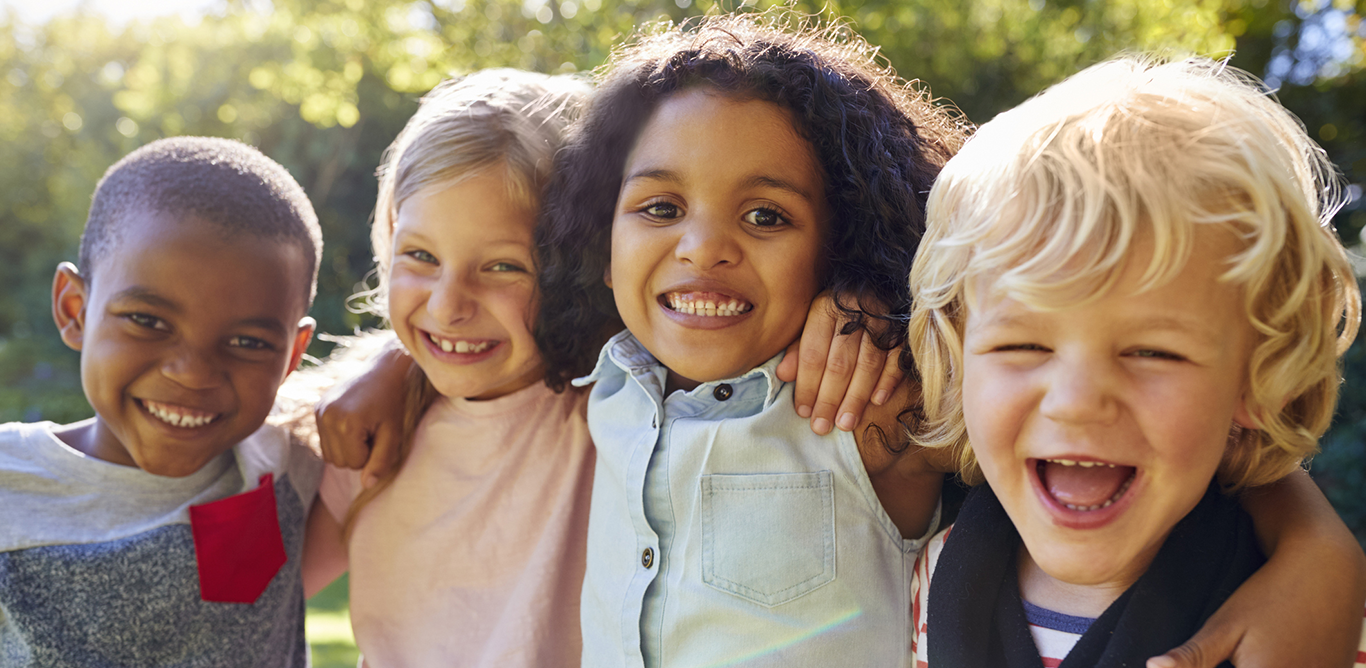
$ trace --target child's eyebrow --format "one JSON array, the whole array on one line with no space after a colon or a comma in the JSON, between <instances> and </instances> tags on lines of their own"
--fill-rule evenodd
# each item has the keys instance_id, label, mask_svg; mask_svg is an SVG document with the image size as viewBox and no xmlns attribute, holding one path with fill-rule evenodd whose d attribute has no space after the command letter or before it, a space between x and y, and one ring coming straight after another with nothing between
<instances>
[{"instance_id":1,"label":"child's eyebrow","mask_svg":"<svg viewBox=\"0 0 1366 668\"><path fill-rule=\"evenodd\" d=\"M126 300L140 302L146 305L163 309L179 315L183 310L179 304L158 294L154 291L143 286L133 286L114 294L109 302L114 303ZM249 327L266 330L284 337L287 333L287 328L278 318L264 317L248 318L236 322L238 326Z\"/></svg>"},{"instance_id":2,"label":"child's eyebrow","mask_svg":"<svg viewBox=\"0 0 1366 668\"><path fill-rule=\"evenodd\" d=\"M623 180L623 186L635 180L656 180L674 183L679 183L683 180L676 172L665 169L648 169L633 173Z\"/></svg>"},{"instance_id":3,"label":"child's eyebrow","mask_svg":"<svg viewBox=\"0 0 1366 668\"><path fill-rule=\"evenodd\" d=\"M151 289L141 286L132 286L113 295L111 302L128 300L141 302L145 304L177 312L181 310L178 304L160 295Z\"/></svg>"},{"instance_id":4,"label":"child's eyebrow","mask_svg":"<svg viewBox=\"0 0 1366 668\"><path fill-rule=\"evenodd\" d=\"M746 180L744 184L745 187L763 187L784 190L802 198L810 202L815 202L814 196L796 185L780 179L765 175L756 175Z\"/></svg>"},{"instance_id":5,"label":"child's eyebrow","mask_svg":"<svg viewBox=\"0 0 1366 668\"><path fill-rule=\"evenodd\" d=\"M814 203L816 200L814 195L799 187L785 180L766 175L755 175L746 179L740 184L742 188L753 188L760 187L777 189L789 192L810 202ZM623 186L635 180L654 180L672 183L681 183L682 179L676 172L666 169L648 169L633 173L623 180Z\"/></svg>"}]
</instances>

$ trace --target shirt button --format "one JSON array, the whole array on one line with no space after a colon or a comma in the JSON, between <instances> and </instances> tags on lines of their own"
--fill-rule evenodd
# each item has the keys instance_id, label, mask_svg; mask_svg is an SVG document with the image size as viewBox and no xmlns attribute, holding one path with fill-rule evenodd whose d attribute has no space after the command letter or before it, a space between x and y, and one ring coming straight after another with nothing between
<instances>
[{"instance_id":1,"label":"shirt button","mask_svg":"<svg viewBox=\"0 0 1366 668\"><path fill-rule=\"evenodd\" d=\"M715 387L713 393L714 398L719 401L727 401L733 394L733 389L731 385L723 383Z\"/></svg>"},{"instance_id":2,"label":"shirt button","mask_svg":"<svg viewBox=\"0 0 1366 668\"><path fill-rule=\"evenodd\" d=\"M652 568L654 557L653 548L647 547L642 551L641 560L642 566L647 569Z\"/></svg>"}]
</instances>

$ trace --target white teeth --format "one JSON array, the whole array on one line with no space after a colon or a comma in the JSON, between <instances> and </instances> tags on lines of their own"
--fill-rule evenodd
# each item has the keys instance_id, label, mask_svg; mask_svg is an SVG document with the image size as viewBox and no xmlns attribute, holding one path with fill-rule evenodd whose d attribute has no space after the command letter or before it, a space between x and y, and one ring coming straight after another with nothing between
<instances>
[{"instance_id":1,"label":"white teeth","mask_svg":"<svg viewBox=\"0 0 1366 668\"><path fill-rule=\"evenodd\" d=\"M444 352L448 353L452 352L464 354L483 352L493 345L494 342L488 341L484 341L477 343L471 343L465 340L450 340L438 337L429 333L427 337Z\"/></svg>"},{"instance_id":2,"label":"white teeth","mask_svg":"<svg viewBox=\"0 0 1366 668\"><path fill-rule=\"evenodd\" d=\"M218 415L196 416L181 413L161 404L149 401L142 401L143 405L152 415L165 422L174 426L181 427L195 428L206 425L216 419Z\"/></svg>"},{"instance_id":3,"label":"white teeth","mask_svg":"<svg viewBox=\"0 0 1366 668\"><path fill-rule=\"evenodd\" d=\"M1102 466L1110 468L1115 468L1116 464L1091 461L1082 461L1066 459L1046 459L1045 461L1065 466L1079 466L1087 468Z\"/></svg>"},{"instance_id":4,"label":"white teeth","mask_svg":"<svg viewBox=\"0 0 1366 668\"><path fill-rule=\"evenodd\" d=\"M687 299L678 294L667 294L666 302L670 309L683 314L703 316L717 316L726 317L739 315L752 309L749 304L736 299L718 302L714 300L697 300Z\"/></svg>"}]
</instances>

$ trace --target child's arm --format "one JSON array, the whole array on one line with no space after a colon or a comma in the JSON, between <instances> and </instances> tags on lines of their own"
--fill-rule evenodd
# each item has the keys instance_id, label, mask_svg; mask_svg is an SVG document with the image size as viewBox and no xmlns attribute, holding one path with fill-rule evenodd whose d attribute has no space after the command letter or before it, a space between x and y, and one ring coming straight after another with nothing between
<instances>
[{"instance_id":1,"label":"child's arm","mask_svg":"<svg viewBox=\"0 0 1366 668\"><path fill-rule=\"evenodd\" d=\"M396 464L401 443L405 395L405 380L413 364L412 359L394 337L393 342L365 361L362 372L338 383L322 396L315 411L318 434L323 457L328 463L345 468L363 468L362 479L363 488L369 488Z\"/></svg>"},{"instance_id":2,"label":"child's arm","mask_svg":"<svg viewBox=\"0 0 1366 668\"><path fill-rule=\"evenodd\" d=\"M305 597L310 598L348 570L348 560L346 547L343 541L341 526L327 509L320 497L315 497L309 514L303 552L302 575Z\"/></svg>"},{"instance_id":3,"label":"child's arm","mask_svg":"<svg viewBox=\"0 0 1366 668\"><path fill-rule=\"evenodd\" d=\"M1305 471L1297 471L1282 481L1247 491L1242 495L1242 505L1252 515L1260 543L1269 556L1268 562L1235 592L1190 641L1162 656L1148 660L1147 668L1212 668L1227 658L1241 668L1268 668L1288 666L1352 667L1356 655L1366 599L1366 555Z\"/></svg>"},{"instance_id":4,"label":"child's arm","mask_svg":"<svg viewBox=\"0 0 1366 668\"><path fill-rule=\"evenodd\" d=\"M912 539L923 536L928 530L938 503L947 466L943 450L930 450L908 443L904 428L898 420L900 413L919 402L918 387L913 384L897 387L884 405L869 408L854 434L864 465L874 489L883 507L899 530L903 538Z\"/></svg>"},{"instance_id":5,"label":"child's arm","mask_svg":"<svg viewBox=\"0 0 1366 668\"><path fill-rule=\"evenodd\" d=\"M848 320L834 305L834 299L824 292L812 302L801 338L790 346L777 371L778 378L788 382L795 381L794 403L799 416L810 419L813 431L824 436L834 425L848 432L863 421L863 412L870 402L875 406L884 406L905 376L898 363L899 355L878 348L862 329L848 336L838 333Z\"/></svg>"}]
</instances>

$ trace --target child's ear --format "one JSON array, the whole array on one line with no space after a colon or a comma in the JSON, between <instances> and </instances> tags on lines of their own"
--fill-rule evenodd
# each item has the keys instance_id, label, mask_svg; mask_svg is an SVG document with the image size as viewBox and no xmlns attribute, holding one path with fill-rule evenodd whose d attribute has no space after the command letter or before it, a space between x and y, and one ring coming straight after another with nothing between
<instances>
[{"instance_id":1,"label":"child's ear","mask_svg":"<svg viewBox=\"0 0 1366 668\"><path fill-rule=\"evenodd\" d=\"M291 372L296 369L305 353L315 331L316 323L314 319L310 317L303 317L298 324L298 329L291 349L289 366L287 368L287 373Z\"/></svg>"},{"instance_id":2,"label":"child's ear","mask_svg":"<svg viewBox=\"0 0 1366 668\"><path fill-rule=\"evenodd\" d=\"M610 262L608 262L604 269L603 278L604 283L610 290L613 286L612 287L611 269Z\"/></svg>"},{"instance_id":3,"label":"child's ear","mask_svg":"<svg viewBox=\"0 0 1366 668\"><path fill-rule=\"evenodd\" d=\"M1245 430L1254 430L1258 429L1257 425L1253 418L1252 401L1250 394L1250 390L1245 390L1243 394L1239 399L1234 415L1234 424Z\"/></svg>"},{"instance_id":4,"label":"child's ear","mask_svg":"<svg viewBox=\"0 0 1366 668\"><path fill-rule=\"evenodd\" d=\"M61 338L67 346L79 352L82 348L88 297L88 284L73 263L63 262L58 265L53 281L52 292L52 303L53 317Z\"/></svg>"}]
</instances>

